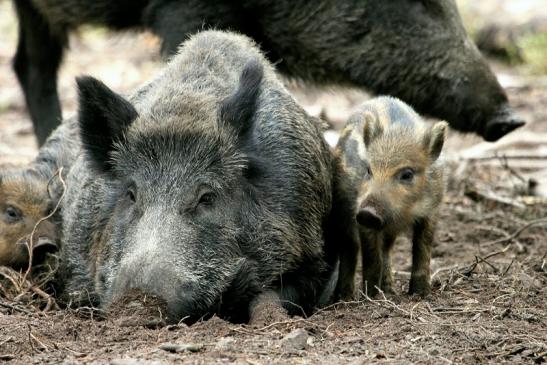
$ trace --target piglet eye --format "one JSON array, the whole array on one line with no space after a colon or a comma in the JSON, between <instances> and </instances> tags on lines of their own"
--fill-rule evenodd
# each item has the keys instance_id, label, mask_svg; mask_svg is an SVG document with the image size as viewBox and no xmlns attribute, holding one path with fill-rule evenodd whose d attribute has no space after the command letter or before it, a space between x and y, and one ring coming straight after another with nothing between
<instances>
[{"instance_id":1,"label":"piglet eye","mask_svg":"<svg viewBox=\"0 0 547 365\"><path fill-rule=\"evenodd\" d=\"M55 207L51 204L49 204L46 210L46 216L48 216L52 214L53 214Z\"/></svg>"},{"instance_id":2,"label":"piglet eye","mask_svg":"<svg viewBox=\"0 0 547 365\"><path fill-rule=\"evenodd\" d=\"M215 197L215 196L213 193L209 192L202 194L199 200L198 205L205 206L210 206L214 203Z\"/></svg>"},{"instance_id":3,"label":"piglet eye","mask_svg":"<svg viewBox=\"0 0 547 365\"><path fill-rule=\"evenodd\" d=\"M372 176L372 172L370 166L367 165L365 168L365 179L370 179Z\"/></svg>"},{"instance_id":4,"label":"piglet eye","mask_svg":"<svg viewBox=\"0 0 547 365\"><path fill-rule=\"evenodd\" d=\"M8 223L14 223L22 219L22 215L20 211L16 208L12 206L7 206L5 212L6 219Z\"/></svg>"},{"instance_id":5,"label":"piglet eye","mask_svg":"<svg viewBox=\"0 0 547 365\"><path fill-rule=\"evenodd\" d=\"M415 173L413 169L411 168L403 168L398 174L398 180L401 182L406 183L410 183L413 181Z\"/></svg>"}]
</instances>

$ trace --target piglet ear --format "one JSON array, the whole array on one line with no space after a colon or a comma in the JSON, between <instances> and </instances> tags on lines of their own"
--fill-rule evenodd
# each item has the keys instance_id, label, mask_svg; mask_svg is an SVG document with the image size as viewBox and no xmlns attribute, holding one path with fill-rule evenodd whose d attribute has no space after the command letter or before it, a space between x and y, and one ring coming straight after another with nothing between
<instances>
[{"instance_id":1,"label":"piglet ear","mask_svg":"<svg viewBox=\"0 0 547 365\"><path fill-rule=\"evenodd\" d=\"M111 153L114 148L114 144L122 138L124 132L133 120L137 118L138 114L134 107L126 100L121 96L115 93L104 84L95 78L86 76L76 78L79 96L79 117L80 134L83 148L94 167L101 172L108 172L112 170Z\"/></svg>"},{"instance_id":2,"label":"piglet ear","mask_svg":"<svg viewBox=\"0 0 547 365\"><path fill-rule=\"evenodd\" d=\"M223 101L220 107L219 114L220 122L228 125L236 131L237 135L241 136L245 134L252 126L257 107L261 83L263 76L263 67L258 59L251 59L244 67L239 80L239 84L235 93Z\"/></svg>"},{"instance_id":3,"label":"piglet ear","mask_svg":"<svg viewBox=\"0 0 547 365\"><path fill-rule=\"evenodd\" d=\"M442 150L447 133L448 126L447 122L442 121L434 124L426 134L424 141L425 146L428 150L432 162L433 161L437 160Z\"/></svg>"},{"instance_id":4,"label":"piglet ear","mask_svg":"<svg viewBox=\"0 0 547 365\"><path fill-rule=\"evenodd\" d=\"M363 137L365 146L369 146L372 141L376 138L383 134L383 128L379 121L376 118L373 113L369 112L370 111L366 111L360 116L364 120L363 125Z\"/></svg>"}]
</instances>

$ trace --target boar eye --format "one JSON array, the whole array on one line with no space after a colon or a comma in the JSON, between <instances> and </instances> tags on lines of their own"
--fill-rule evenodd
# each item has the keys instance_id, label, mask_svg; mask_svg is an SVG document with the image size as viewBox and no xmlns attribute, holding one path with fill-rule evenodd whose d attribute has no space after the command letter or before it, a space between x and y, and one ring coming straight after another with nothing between
<instances>
[{"instance_id":1,"label":"boar eye","mask_svg":"<svg viewBox=\"0 0 547 365\"><path fill-rule=\"evenodd\" d=\"M134 190L130 188L130 189L127 190L126 195L129 200L134 203L136 202L136 198Z\"/></svg>"},{"instance_id":2,"label":"boar eye","mask_svg":"<svg viewBox=\"0 0 547 365\"><path fill-rule=\"evenodd\" d=\"M412 183L412 182L414 179L414 175L415 173L413 169L411 168L405 168L401 170L400 170L397 176L398 180L403 183Z\"/></svg>"},{"instance_id":3,"label":"boar eye","mask_svg":"<svg viewBox=\"0 0 547 365\"><path fill-rule=\"evenodd\" d=\"M210 206L214 203L215 197L214 193L208 192L203 194L202 194L200 198L199 197L198 205L203 206Z\"/></svg>"},{"instance_id":4,"label":"boar eye","mask_svg":"<svg viewBox=\"0 0 547 365\"><path fill-rule=\"evenodd\" d=\"M8 205L6 208L5 213L6 221L9 223L14 223L22 219L22 215L20 211L16 208Z\"/></svg>"}]
</instances>

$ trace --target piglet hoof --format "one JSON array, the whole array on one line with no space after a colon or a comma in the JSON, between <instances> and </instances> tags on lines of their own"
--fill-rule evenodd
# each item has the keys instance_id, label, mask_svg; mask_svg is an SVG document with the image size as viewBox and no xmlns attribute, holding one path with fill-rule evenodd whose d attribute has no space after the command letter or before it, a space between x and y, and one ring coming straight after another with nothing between
<instances>
[{"instance_id":1,"label":"piglet hoof","mask_svg":"<svg viewBox=\"0 0 547 365\"><path fill-rule=\"evenodd\" d=\"M525 124L525 121L514 113L510 107L505 107L499 112L487 123L483 133L483 137L485 141L492 142L499 140L502 137Z\"/></svg>"},{"instance_id":2,"label":"piglet hoof","mask_svg":"<svg viewBox=\"0 0 547 365\"><path fill-rule=\"evenodd\" d=\"M409 289L409 295L416 295L422 297L426 297L431 294L431 286L429 280L429 278L423 277L413 277L410 282Z\"/></svg>"},{"instance_id":3,"label":"piglet hoof","mask_svg":"<svg viewBox=\"0 0 547 365\"><path fill-rule=\"evenodd\" d=\"M290 319L286 309L282 306L281 301L277 293L268 291L259 295L251 304L250 308L249 325L256 328L266 326L272 323L286 321Z\"/></svg>"}]
</instances>

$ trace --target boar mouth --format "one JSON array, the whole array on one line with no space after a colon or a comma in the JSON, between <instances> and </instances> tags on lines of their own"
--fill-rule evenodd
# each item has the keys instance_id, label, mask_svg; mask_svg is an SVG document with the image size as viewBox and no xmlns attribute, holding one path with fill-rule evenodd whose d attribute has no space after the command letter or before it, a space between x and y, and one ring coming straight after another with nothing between
<instances>
[{"instance_id":1,"label":"boar mouth","mask_svg":"<svg viewBox=\"0 0 547 365\"><path fill-rule=\"evenodd\" d=\"M249 321L249 308L251 301L261 292L256 267L256 263L246 258L241 257L236 259L233 265L233 273L226 282L225 288L221 292L213 301L211 305L207 305L206 293L199 293L199 286L188 283L183 284L179 287L177 296L172 301L168 301L167 308L168 313L167 320L171 323L176 323L183 322L188 325L193 324L201 320L206 320L216 315L233 323L245 323Z\"/></svg>"},{"instance_id":2,"label":"boar mouth","mask_svg":"<svg viewBox=\"0 0 547 365\"><path fill-rule=\"evenodd\" d=\"M257 271L257 265L252 261L243 257L236 260L234 266L234 273L230 278L226 287L211 306L205 311L200 313L198 306L194 307L193 314L186 313L183 317L180 315L171 317L190 325L200 320L205 320L217 315L223 319L233 323L248 323L250 316L250 305L253 299L261 293ZM181 313L179 308L178 312Z\"/></svg>"},{"instance_id":3,"label":"boar mouth","mask_svg":"<svg viewBox=\"0 0 547 365\"><path fill-rule=\"evenodd\" d=\"M229 285L219 298L216 304L216 313L222 318L234 323L245 323L249 321L250 313L250 302L260 294L261 290L260 282L256 263L246 258L238 258L236 265L236 269L234 274L230 281Z\"/></svg>"}]
</instances>

